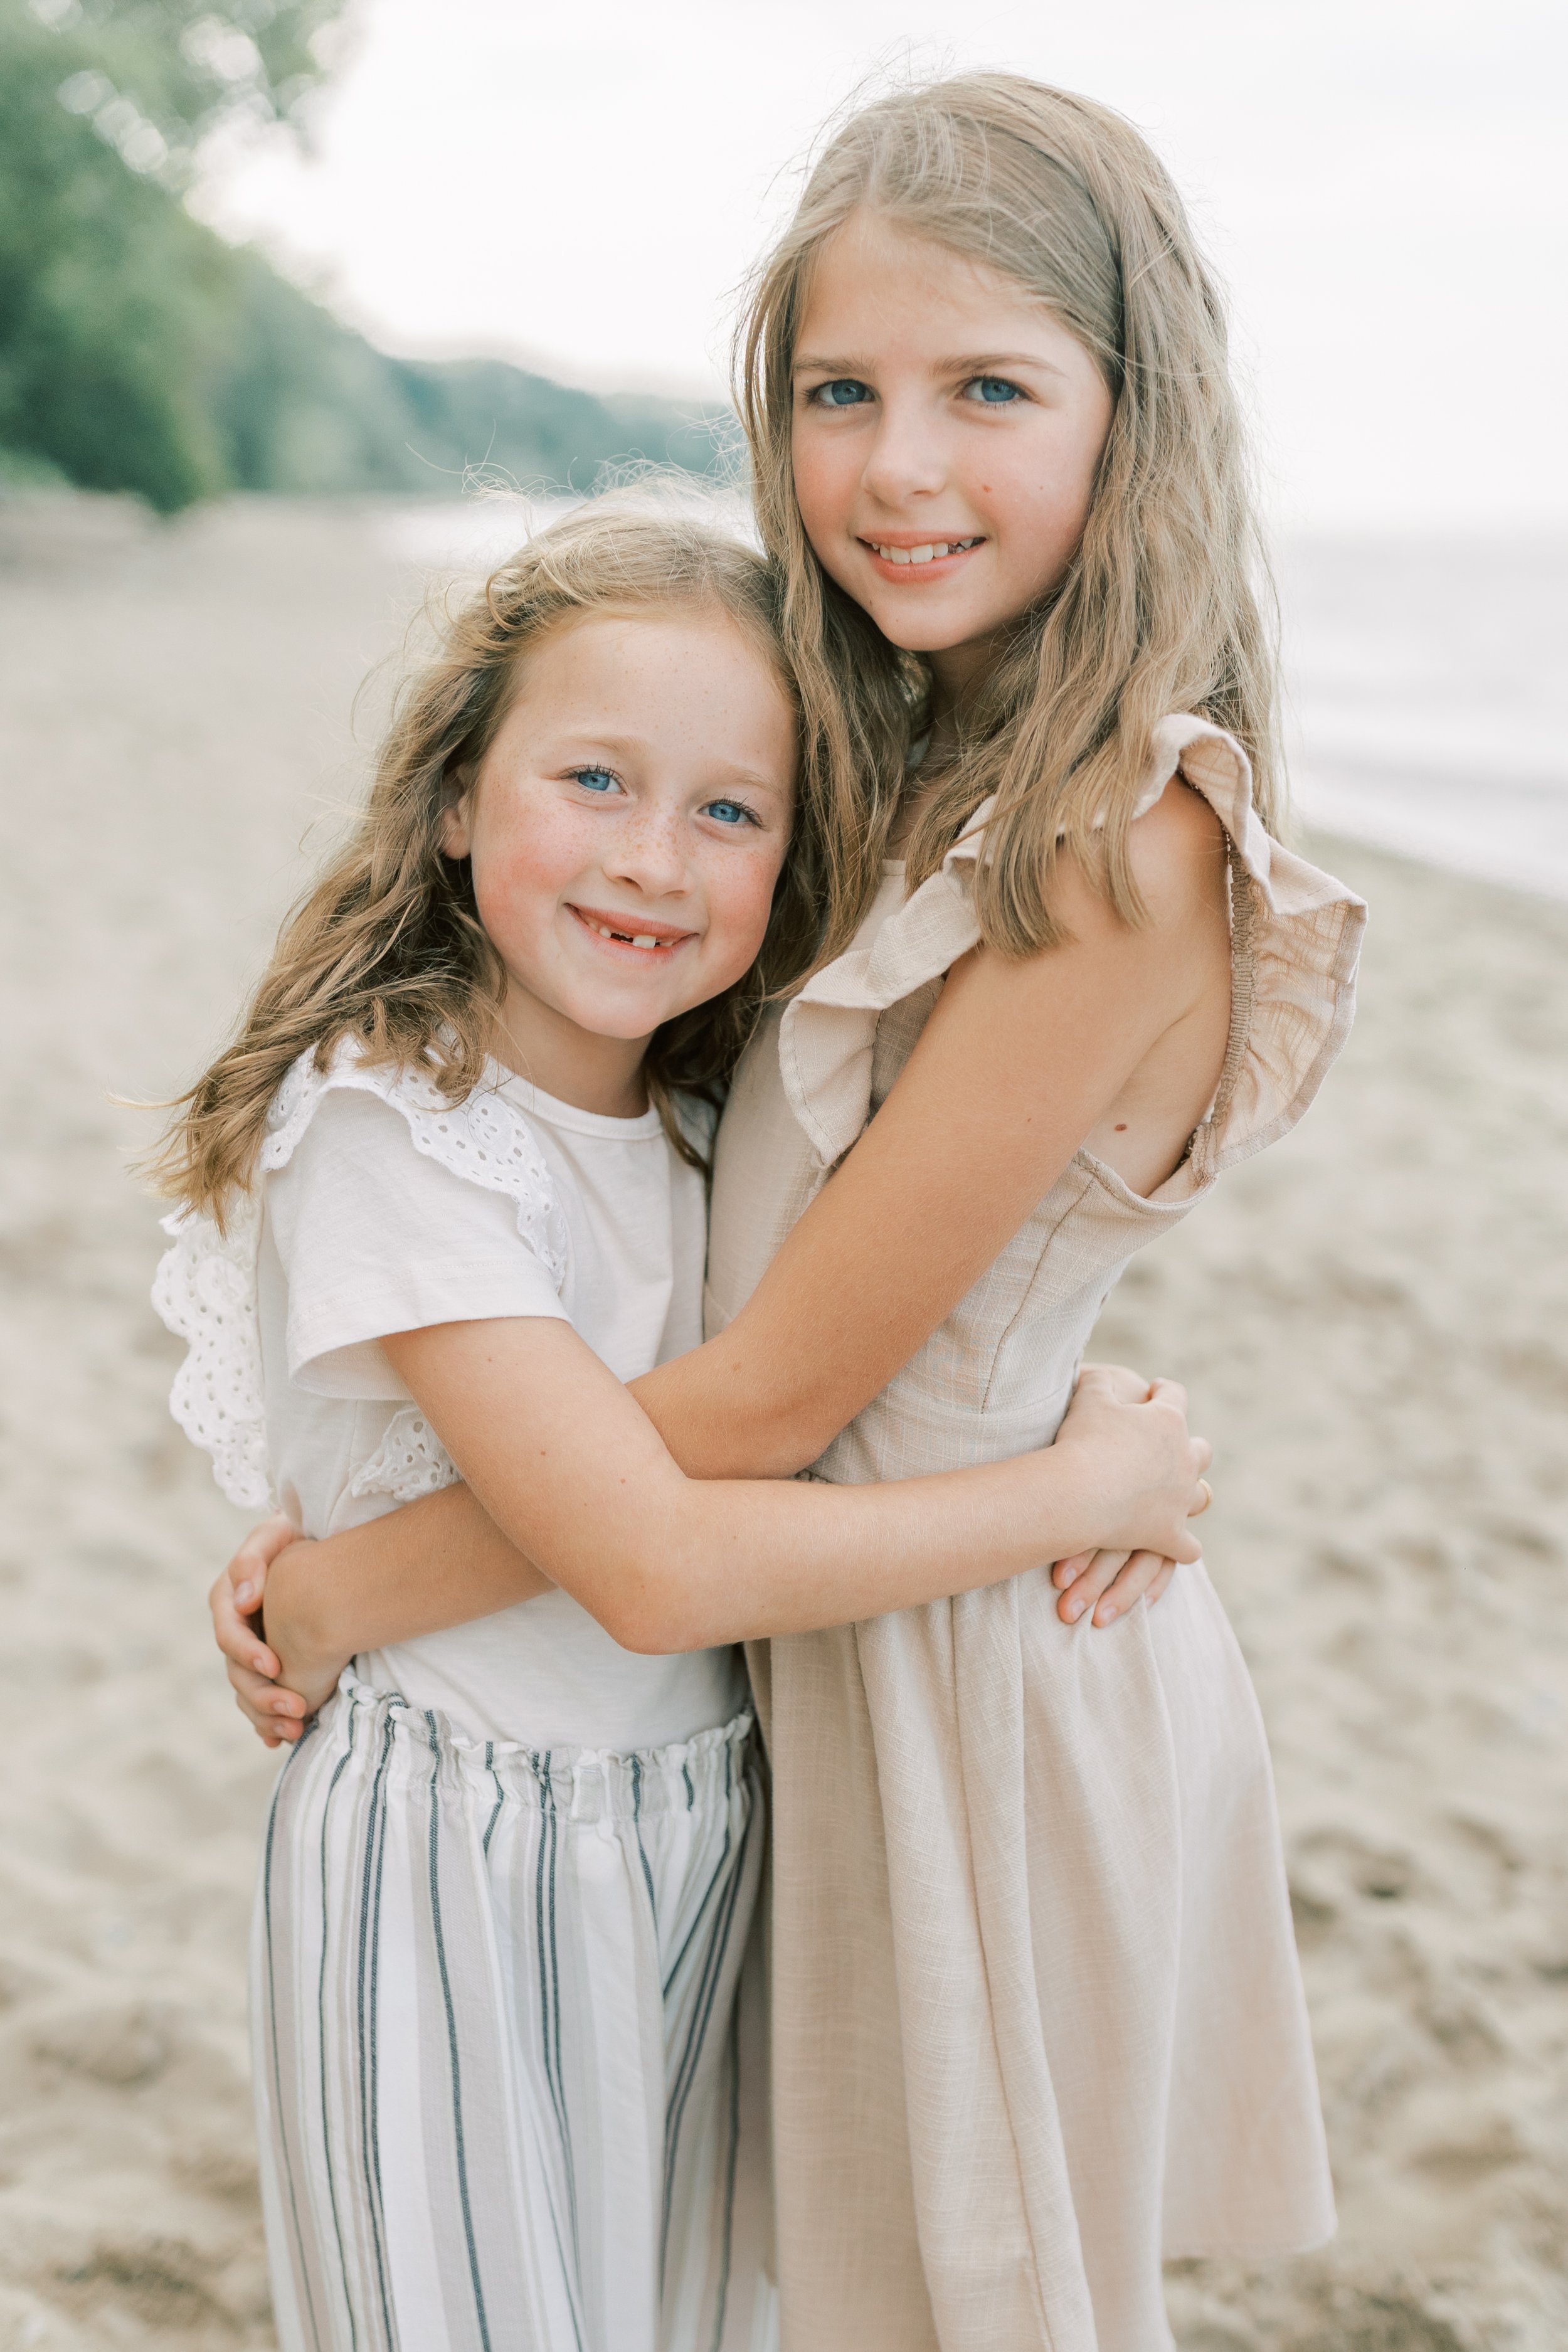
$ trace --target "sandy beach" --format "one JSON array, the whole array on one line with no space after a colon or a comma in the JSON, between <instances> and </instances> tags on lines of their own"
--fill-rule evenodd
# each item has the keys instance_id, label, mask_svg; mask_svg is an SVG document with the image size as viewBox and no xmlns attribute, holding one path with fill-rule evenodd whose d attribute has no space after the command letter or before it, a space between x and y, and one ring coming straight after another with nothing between
<instances>
[{"instance_id":1,"label":"sandy beach","mask_svg":"<svg viewBox=\"0 0 1568 2352\"><path fill-rule=\"evenodd\" d=\"M304 869L300 845L353 792L423 575L375 509L242 505L159 527L120 502L19 498L0 505L0 757L10 830L0 934L6 983L0 1202L0 1480L10 1760L0 1787L0 2352L269 2346L244 2034L245 1943L258 1833L275 1767L235 1714L206 1629L204 1591L241 1526L165 1409L176 1350L148 1307L158 1212L124 1172L154 1122L109 1100L172 1091L221 1035ZM1338 842L1312 845L1373 903L1362 1015L1347 1055L1307 1123L1132 1269L1107 1311L1097 1350L1184 1378L1218 1454L1209 1561L1251 1661L1273 1743L1342 2218L1331 2248L1264 2273L1178 2265L1170 2303L1183 2352L1558 2352L1568 2340L1568 908Z\"/></svg>"}]
</instances>

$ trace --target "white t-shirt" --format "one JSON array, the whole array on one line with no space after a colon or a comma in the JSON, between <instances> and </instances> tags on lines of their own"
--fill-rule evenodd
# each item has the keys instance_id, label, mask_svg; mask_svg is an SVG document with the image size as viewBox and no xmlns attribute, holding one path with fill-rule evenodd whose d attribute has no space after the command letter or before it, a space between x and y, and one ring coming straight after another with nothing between
<instances>
[{"instance_id":1,"label":"white t-shirt","mask_svg":"<svg viewBox=\"0 0 1568 2352\"><path fill-rule=\"evenodd\" d=\"M566 1319L623 1381L699 1343L706 1210L702 1179L672 1150L656 1111L630 1119L597 1116L554 1100L494 1067L491 1085L448 1118L432 1112L428 1087L362 1072L321 1091L285 1160L263 1174L255 1288L268 1463L280 1504L306 1534L321 1537L366 1521L456 1475L378 1343L383 1334L448 1321L508 1317ZM362 1679L447 1715L460 1730L477 1738L623 1750L671 1744L731 1718L745 1701L744 1669L735 1648L658 1658L625 1652L572 1597L559 1589L486 1618L368 1654L356 1663Z\"/></svg>"}]
</instances>

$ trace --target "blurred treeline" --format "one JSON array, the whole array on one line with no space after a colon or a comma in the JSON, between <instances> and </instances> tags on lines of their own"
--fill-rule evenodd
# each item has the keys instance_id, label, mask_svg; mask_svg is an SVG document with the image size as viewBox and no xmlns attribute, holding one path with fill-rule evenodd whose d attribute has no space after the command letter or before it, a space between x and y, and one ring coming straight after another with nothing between
<instances>
[{"instance_id":1,"label":"blurred treeline","mask_svg":"<svg viewBox=\"0 0 1568 2352\"><path fill-rule=\"evenodd\" d=\"M61 478L89 488L134 492L165 513L225 491L455 490L469 468L523 484L589 485L600 465L637 457L709 471L724 436L721 419L636 395L602 400L500 362L416 363L385 356L273 270L257 251L231 247L194 218L182 201L202 139L244 121L297 123L323 74L339 0L0 0L0 478Z\"/></svg>"}]
</instances>

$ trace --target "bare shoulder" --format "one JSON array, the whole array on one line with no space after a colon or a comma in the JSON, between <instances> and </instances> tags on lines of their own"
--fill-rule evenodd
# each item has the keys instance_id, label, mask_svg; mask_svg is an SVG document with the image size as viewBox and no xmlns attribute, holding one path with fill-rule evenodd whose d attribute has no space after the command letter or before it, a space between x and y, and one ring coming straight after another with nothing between
<instances>
[{"instance_id":1,"label":"bare shoulder","mask_svg":"<svg viewBox=\"0 0 1568 2352\"><path fill-rule=\"evenodd\" d=\"M1138 1007L1137 1026L1154 1007L1163 1028L1204 996L1228 1006L1229 921L1224 828L1203 796L1175 778L1155 804L1131 825L1128 837L1131 871L1143 908L1143 920L1129 923L1075 855L1062 855L1050 877L1050 906L1060 932L1055 944L1015 960L982 945L955 965L927 1029L942 1035L965 1031L971 1051L978 1039L990 1064L1016 1052L1018 1035L1041 1040L1056 1034L1058 1020L1069 1011L1093 1025L1123 998ZM1040 1026L1041 1006L1050 1007L1051 1020Z\"/></svg>"},{"instance_id":2,"label":"bare shoulder","mask_svg":"<svg viewBox=\"0 0 1568 2352\"><path fill-rule=\"evenodd\" d=\"M1215 903L1223 889L1226 858L1226 834L1209 802L1179 777L1173 778L1154 805L1131 826L1127 841L1133 878L1155 924L1187 921L1203 906Z\"/></svg>"},{"instance_id":3,"label":"bare shoulder","mask_svg":"<svg viewBox=\"0 0 1568 2352\"><path fill-rule=\"evenodd\" d=\"M1203 929L1205 917L1225 911L1226 837L1222 824L1206 800L1177 777L1128 831L1128 849L1132 878L1145 910L1146 923L1138 927L1145 938L1168 933L1190 934L1194 922ZM1084 941L1126 932L1126 928L1100 887L1074 856L1062 856L1052 880L1052 910L1071 937Z\"/></svg>"},{"instance_id":4,"label":"bare shoulder","mask_svg":"<svg viewBox=\"0 0 1568 2352\"><path fill-rule=\"evenodd\" d=\"M1153 1191L1175 1167L1217 1081L1231 1021L1230 942L1223 828L1200 796L1178 782L1131 830L1132 872L1144 905L1143 920L1127 921L1075 856L1061 856L1051 877L1050 905L1059 933L1054 944L1014 960L983 944L954 966L905 1070L868 1133L873 1139L905 1090L905 1110L963 1139L971 1172L976 1139L988 1169L1019 1168L1019 1194L1037 1201L1079 1147L1086 1145L1140 1193ZM897 1128L883 1130L881 1144L891 1150Z\"/></svg>"}]
</instances>

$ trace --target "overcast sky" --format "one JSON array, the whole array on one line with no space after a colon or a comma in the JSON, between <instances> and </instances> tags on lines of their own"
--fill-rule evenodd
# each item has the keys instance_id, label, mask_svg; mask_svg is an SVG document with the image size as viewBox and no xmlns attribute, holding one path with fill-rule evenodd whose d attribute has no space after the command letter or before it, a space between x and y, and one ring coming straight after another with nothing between
<instances>
[{"instance_id":1,"label":"overcast sky","mask_svg":"<svg viewBox=\"0 0 1568 2352\"><path fill-rule=\"evenodd\" d=\"M1143 128L1177 174L1232 293L1278 513L1292 524L1443 530L1568 521L1563 456L1568 299L1568 14L1558 0L359 0L345 59L319 113L316 158L303 161L281 140L216 161L202 207L231 234L253 234L384 347L413 353L489 352L521 358L569 381L710 393L721 381L735 287L793 195L798 162L822 119L868 77L892 69L1001 65L1082 90L1121 109Z\"/></svg>"}]
</instances>

